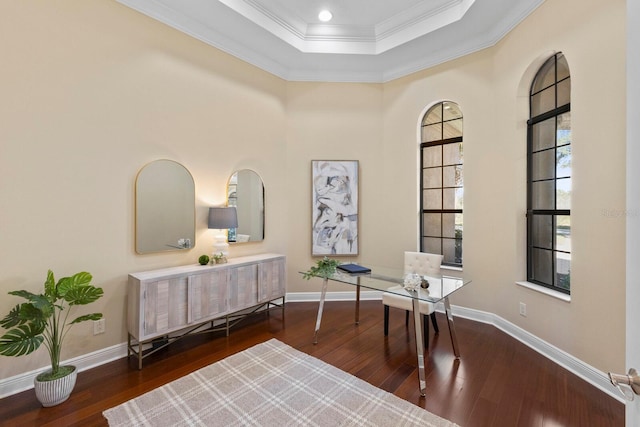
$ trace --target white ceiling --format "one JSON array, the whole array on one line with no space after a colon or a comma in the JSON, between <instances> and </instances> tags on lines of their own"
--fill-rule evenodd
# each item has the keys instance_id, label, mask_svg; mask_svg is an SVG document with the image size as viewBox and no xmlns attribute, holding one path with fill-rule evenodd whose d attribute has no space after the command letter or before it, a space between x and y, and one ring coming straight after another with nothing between
<instances>
[{"instance_id":1,"label":"white ceiling","mask_svg":"<svg viewBox=\"0 0 640 427\"><path fill-rule=\"evenodd\" d=\"M117 0L117 1L284 79L297 81L385 82L494 45L545 0ZM334 18L328 23L319 22L318 15L320 9L330 9Z\"/></svg>"}]
</instances>

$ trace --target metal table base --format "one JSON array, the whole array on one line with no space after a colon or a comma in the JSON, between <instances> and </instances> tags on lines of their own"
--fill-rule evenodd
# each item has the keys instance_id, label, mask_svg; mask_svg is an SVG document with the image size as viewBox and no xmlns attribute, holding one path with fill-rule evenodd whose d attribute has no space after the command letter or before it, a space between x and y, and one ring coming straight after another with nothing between
<instances>
[{"instance_id":1,"label":"metal table base","mask_svg":"<svg viewBox=\"0 0 640 427\"><path fill-rule=\"evenodd\" d=\"M422 322L419 304L420 300L417 298L412 298L416 349L418 368L420 396L426 397L425 353L422 326ZM453 349L456 359L460 359L460 353L456 334L454 321L448 297L443 298L449 331ZM313 342L314 344L318 344L318 333L320 328L329 278L323 278L322 290L319 304ZM359 325L359 314L360 292L359 278L356 287L355 320L355 324ZM407 291L411 293L416 291Z\"/></svg>"}]
</instances>

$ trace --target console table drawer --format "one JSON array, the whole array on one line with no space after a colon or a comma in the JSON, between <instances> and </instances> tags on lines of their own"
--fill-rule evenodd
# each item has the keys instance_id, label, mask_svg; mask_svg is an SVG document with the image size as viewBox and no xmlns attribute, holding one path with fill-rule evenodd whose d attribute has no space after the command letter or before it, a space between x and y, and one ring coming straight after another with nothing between
<instances>
[{"instance_id":1,"label":"console table drawer","mask_svg":"<svg viewBox=\"0 0 640 427\"><path fill-rule=\"evenodd\" d=\"M127 317L129 355L132 351L138 354L140 369L142 358L142 345L159 338L168 343L175 337L169 334L191 333L206 323L217 319L226 318L228 335L229 327L229 317L244 316L244 310L252 308L259 309L261 305L279 306L272 301L282 299L283 308L286 288L285 256L275 254L265 254L230 259L229 263L207 266L191 265L129 274Z\"/></svg>"}]
</instances>

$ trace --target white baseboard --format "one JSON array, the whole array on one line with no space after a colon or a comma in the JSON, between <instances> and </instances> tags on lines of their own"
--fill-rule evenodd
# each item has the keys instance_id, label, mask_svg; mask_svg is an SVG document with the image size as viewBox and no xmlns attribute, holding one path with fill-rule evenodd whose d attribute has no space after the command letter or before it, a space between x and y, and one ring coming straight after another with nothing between
<instances>
[{"instance_id":1,"label":"white baseboard","mask_svg":"<svg viewBox=\"0 0 640 427\"><path fill-rule=\"evenodd\" d=\"M455 316L492 325L536 351L579 377L610 396L622 403L627 403L612 385L607 374L593 367L506 320L492 313L452 305L452 311ZM299 293L287 294L286 300L290 302L319 301L320 292ZM326 301L335 300L355 300L355 292L327 292ZM381 292L366 292L369 299L381 299ZM444 312L444 305L440 302L436 307L437 311ZM361 299L365 299L362 292Z\"/></svg>"},{"instance_id":2,"label":"white baseboard","mask_svg":"<svg viewBox=\"0 0 640 427\"><path fill-rule=\"evenodd\" d=\"M74 365L81 372L127 356L127 343L122 343L81 356L61 362L62 365ZM39 369L28 372L4 379L0 380L0 399L29 389L34 387L33 383L36 376L48 368L46 366Z\"/></svg>"},{"instance_id":3,"label":"white baseboard","mask_svg":"<svg viewBox=\"0 0 640 427\"><path fill-rule=\"evenodd\" d=\"M452 310L454 315L476 321L491 324L574 374L615 399L624 404L626 401L610 382L608 374L599 370L577 358L504 319L494 314L452 305Z\"/></svg>"},{"instance_id":4,"label":"white baseboard","mask_svg":"<svg viewBox=\"0 0 640 427\"><path fill-rule=\"evenodd\" d=\"M456 306L452 306L453 315L460 317L492 325L526 345L571 372L620 402L626 403L611 384L607 374L589 365L517 326L494 314L477 310ZM75 365L80 372L127 356L127 343L122 343L62 362ZM44 368L0 380L0 398L5 397L33 388L33 380L38 373L42 372ZM319 301L320 292L305 292L303 293L287 293L286 302L310 302ZM355 301L355 291L348 292L327 292L326 301ZM362 291L360 300L380 300L382 293L378 291ZM437 311L444 312L443 304L438 304Z\"/></svg>"}]
</instances>

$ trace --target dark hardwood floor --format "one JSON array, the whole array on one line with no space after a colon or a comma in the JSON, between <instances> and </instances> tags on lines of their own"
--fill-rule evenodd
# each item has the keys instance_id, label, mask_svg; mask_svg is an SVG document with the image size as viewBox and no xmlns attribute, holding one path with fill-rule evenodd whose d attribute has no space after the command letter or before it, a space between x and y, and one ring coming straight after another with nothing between
<instances>
[{"instance_id":1,"label":"dark hardwood floor","mask_svg":"<svg viewBox=\"0 0 640 427\"><path fill-rule=\"evenodd\" d=\"M361 303L360 325L354 325L353 302L326 302L318 345L311 344L318 303L287 303L284 318L280 309L272 310L271 315L258 314L248 319L231 332L230 338L218 333L189 337L145 359L143 371L138 371L134 360L121 359L81 373L74 391L67 402L52 408L41 408L31 390L0 400L0 425L7 426L102 426L108 425L100 413L105 410L232 354L274 337L295 348L318 358L404 399L463 426L624 426L624 406L620 403L492 326L463 319L455 319L462 356L459 362L453 357L445 316L439 313L440 334L436 336L431 332L427 369L427 398L419 397L415 351L411 326L407 334L403 312L391 308L390 330L387 339L383 335L383 309L380 301L365 301Z\"/></svg>"}]
</instances>

